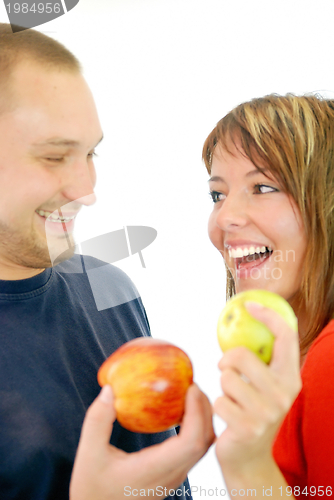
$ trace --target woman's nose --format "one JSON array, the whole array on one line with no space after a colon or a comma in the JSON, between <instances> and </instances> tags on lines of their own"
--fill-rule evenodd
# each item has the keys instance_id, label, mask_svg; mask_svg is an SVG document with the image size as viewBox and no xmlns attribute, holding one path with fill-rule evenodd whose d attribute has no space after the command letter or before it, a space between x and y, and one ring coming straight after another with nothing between
<instances>
[{"instance_id":1,"label":"woman's nose","mask_svg":"<svg viewBox=\"0 0 334 500\"><path fill-rule=\"evenodd\" d=\"M234 226L241 227L248 223L247 222L249 218L248 211L248 205L244 195L240 194L240 195L230 193L221 204L217 212L216 219L216 223L223 231L227 231Z\"/></svg>"}]
</instances>

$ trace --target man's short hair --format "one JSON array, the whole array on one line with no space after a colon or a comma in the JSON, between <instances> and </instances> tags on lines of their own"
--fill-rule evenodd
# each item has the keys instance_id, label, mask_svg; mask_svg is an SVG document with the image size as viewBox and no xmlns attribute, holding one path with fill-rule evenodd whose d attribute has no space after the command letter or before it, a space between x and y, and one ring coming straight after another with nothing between
<instances>
[{"instance_id":1,"label":"man's short hair","mask_svg":"<svg viewBox=\"0 0 334 500\"><path fill-rule=\"evenodd\" d=\"M44 69L49 70L55 69L68 71L74 73L81 73L82 69L78 59L62 44L38 31L30 29L19 31L13 34L10 24L0 23L0 114L10 108L11 101L10 97L12 96L10 83L11 77L13 71L19 63L28 60L40 64Z\"/></svg>"}]
</instances>

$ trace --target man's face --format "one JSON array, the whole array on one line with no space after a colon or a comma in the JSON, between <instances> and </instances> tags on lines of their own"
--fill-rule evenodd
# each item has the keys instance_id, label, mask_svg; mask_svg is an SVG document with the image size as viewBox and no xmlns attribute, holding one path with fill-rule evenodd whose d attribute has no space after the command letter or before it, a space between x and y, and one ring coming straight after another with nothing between
<instances>
[{"instance_id":1,"label":"man's face","mask_svg":"<svg viewBox=\"0 0 334 500\"><path fill-rule=\"evenodd\" d=\"M102 137L102 132L92 95L83 77L79 74L54 70L47 71L40 65L34 62L29 61L18 64L13 74L14 110L0 116L0 279L20 279L35 275L54 261L49 254L59 255L73 245L73 221L68 220L75 215L83 204L89 205L95 202L94 189L96 178L93 160L94 149ZM55 214L63 216L63 221L59 218L55 220L47 216L59 209ZM66 254L67 259L73 254L73 249Z\"/></svg>"}]
</instances>

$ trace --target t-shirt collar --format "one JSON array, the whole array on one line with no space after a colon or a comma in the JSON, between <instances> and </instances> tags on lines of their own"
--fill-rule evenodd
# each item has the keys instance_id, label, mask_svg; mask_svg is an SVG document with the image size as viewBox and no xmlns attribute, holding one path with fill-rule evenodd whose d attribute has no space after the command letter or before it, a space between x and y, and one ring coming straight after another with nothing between
<instances>
[{"instance_id":1,"label":"t-shirt collar","mask_svg":"<svg viewBox=\"0 0 334 500\"><path fill-rule=\"evenodd\" d=\"M30 278L19 280L0 280L0 293L11 294L17 294L29 292L33 291L45 285L50 277L52 272L52 268L47 268L42 272Z\"/></svg>"}]
</instances>

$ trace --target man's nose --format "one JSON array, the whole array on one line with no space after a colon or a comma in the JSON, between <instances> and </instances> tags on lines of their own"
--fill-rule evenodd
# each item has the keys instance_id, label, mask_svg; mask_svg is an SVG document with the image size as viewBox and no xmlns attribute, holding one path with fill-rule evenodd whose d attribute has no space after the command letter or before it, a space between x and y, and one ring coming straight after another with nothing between
<instances>
[{"instance_id":1,"label":"man's nose","mask_svg":"<svg viewBox=\"0 0 334 500\"><path fill-rule=\"evenodd\" d=\"M72 201L76 200L83 205L93 205L96 201L96 196L94 192L94 187L96 183L95 167L89 164L87 160L78 160L71 165L69 173L62 191L63 196L67 199Z\"/></svg>"}]
</instances>

